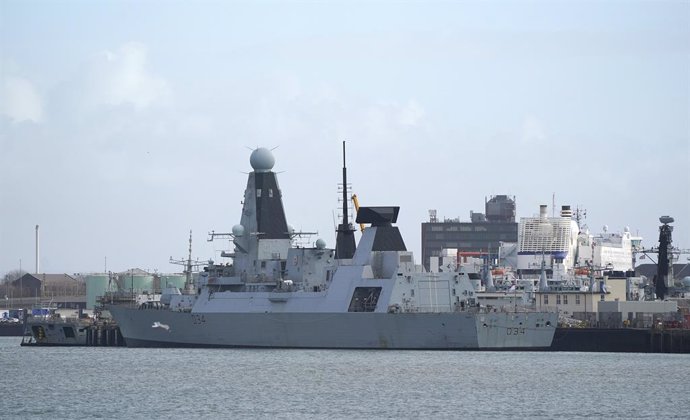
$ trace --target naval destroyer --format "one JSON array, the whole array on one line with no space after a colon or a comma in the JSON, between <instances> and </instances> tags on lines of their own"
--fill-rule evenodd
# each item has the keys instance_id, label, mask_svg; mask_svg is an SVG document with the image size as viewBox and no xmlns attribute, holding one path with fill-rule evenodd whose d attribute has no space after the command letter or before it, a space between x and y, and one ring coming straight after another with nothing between
<instances>
[{"instance_id":1,"label":"naval destroyer","mask_svg":"<svg viewBox=\"0 0 690 420\"><path fill-rule=\"evenodd\" d=\"M412 252L408 251L399 230L395 225L400 207L359 207L355 223L366 225L359 242L355 245L353 225L348 220L345 202L335 249L329 249L321 239L306 247L296 245L295 233L287 223L276 173L272 171L276 159L268 149L258 148L249 156L253 171L248 174L240 223L225 235L231 239L234 250L223 255L232 259L231 263L209 263L193 284L185 290L171 289L164 291L160 302L137 305L126 304L111 305L109 309L129 347L244 347L368 349L545 349L551 345L557 321L557 312L501 309L488 309L478 305L473 287L467 275L462 273L429 273L415 263ZM343 186L346 186L346 169L343 163Z\"/></svg>"}]
</instances>

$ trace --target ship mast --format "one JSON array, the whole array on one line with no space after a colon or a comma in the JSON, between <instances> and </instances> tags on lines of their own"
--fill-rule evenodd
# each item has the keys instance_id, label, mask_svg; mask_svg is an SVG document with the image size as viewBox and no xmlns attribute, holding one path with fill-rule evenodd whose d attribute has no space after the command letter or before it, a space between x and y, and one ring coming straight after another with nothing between
<instances>
[{"instance_id":1,"label":"ship mast","mask_svg":"<svg viewBox=\"0 0 690 420\"><path fill-rule=\"evenodd\" d=\"M192 275L194 269L206 264L206 262L192 261L192 230L190 230L189 239L188 257L186 261L184 259L174 260L171 256L169 262L173 264L185 266L184 273L186 277L185 284L185 290L189 291L193 290L193 279Z\"/></svg>"},{"instance_id":2,"label":"ship mast","mask_svg":"<svg viewBox=\"0 0 690 420\"><path fill-rule=\"evenodd\" d=\"M663 216L659 219L662 224L659 229L660 232L659 241L657 273L656 279L655 290L658 299L664 300L668 292L668 286L673 286L673 275L672 254L668 252L672 249L672 235L673 227L669 225L675 220L669 216Z\"/></svg>"},{"instance_id":3,"label":"ship mast","mask_svg":"<svg viewBox=\"0 0 690 420\"><path fill-rule=\"evenodd\" d=\"M355 249L354 228L349 221L348 214L348 191L346 162L345 145L345 141L343 141L343 165L342 174L343 178L342 185L342 210L343 214L342 223L338 226L337 231L335 254L335 259L351 259L354 255Z\"/></svg>"}]
</instances>

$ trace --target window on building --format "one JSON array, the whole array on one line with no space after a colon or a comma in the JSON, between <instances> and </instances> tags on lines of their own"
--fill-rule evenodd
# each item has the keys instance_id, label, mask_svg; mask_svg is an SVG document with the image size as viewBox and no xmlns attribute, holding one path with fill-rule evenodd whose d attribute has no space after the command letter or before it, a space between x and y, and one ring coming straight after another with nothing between
<instances>
[{"instance_id":1,"label":"window on building","mask_svg":"<svg viewBox=\"0 0 690 420\"><path fill-rule=\"evenodd\" d=\"M548 305L548 295L543 295L543 299L544 297L543 301L545 305Z\"/></svg>"},{"instance_id":2,"label":"window on building","mask_svg":"<svg viewBox=\"0 0 690 420\"><path fill-rule=\"evenodd\" d=\"M563 295L563 304L566 305L568 304L568 297L567 295Z\"/></svg>"},{"instance_id":3,"label":"window on building","mask_svg":"<svg viewBox=\"0 0 690 420\"><path fill-rule=\"evenodd\" d=\"M559 305L561 304L561 296L562 295L558 294L556 296L556 304Z\"/></svg>"},{"instance_id":4,"label":"window on building","mask_svg":"<svg viewBox=\"0 0 690 420\"><path fill-rule=\"evenodd\" d=\"M580 305L580 295L576 295L575 298L575 303L576 305Z\"/></svg>"}]
</instances>

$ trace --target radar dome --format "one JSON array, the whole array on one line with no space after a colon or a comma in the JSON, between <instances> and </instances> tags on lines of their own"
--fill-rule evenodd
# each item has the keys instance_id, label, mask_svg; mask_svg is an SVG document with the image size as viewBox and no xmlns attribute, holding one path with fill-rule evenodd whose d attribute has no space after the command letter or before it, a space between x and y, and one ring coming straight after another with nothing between
<instances>
[{"instance_id":1,"label":"radar dome","mask_svg":"<svg viewBox=\"0 0 690 420\"><path fill-rule=\"evenodd\" d=\"M324 249L326 246L326 242L322 239L320 238L316 240L315 245L317 249Z\"/></svg>"},{"instance_id":2,"label":"radar dome","mask_svg":"<svg viewBox=\"0 0 690 420\"><path fill-rule=\"evenodd\" d=\"M244 228L241 224L237 224L232 227L232 232L233 236L238 237L240 237L244 235Z\"/></svg>"},{"instance_id":3,"label":"radar dome","mask_svg":"<svg viewBox=\"0 0 690 420\"><path fill-rule=\"evenodd\" d=\"M260 148L255 149L250 156L250 163L255 172L269 172L273 167L275 163L275 159L271 151L265 148Z\"/></svg>"}]
</instances>

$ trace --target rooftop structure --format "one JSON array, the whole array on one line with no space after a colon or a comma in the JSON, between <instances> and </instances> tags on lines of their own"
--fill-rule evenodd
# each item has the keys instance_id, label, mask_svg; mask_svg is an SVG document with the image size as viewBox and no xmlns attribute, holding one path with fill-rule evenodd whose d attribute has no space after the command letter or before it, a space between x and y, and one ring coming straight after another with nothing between
<instances>
[{"instance_id":1,"label":"rooftop structure","mask_svg":"<svg viewBox=\"0 0 690 420\"><path fill-rule=\"evenodd\" d=\"M483 253L492 259L496 259L501 242L517 242L518 234L518 226L515 222L515 213L516 209L515 198L504 195L496 195L485 200L485 213L470 212L470 222L461 222L459 218L438 220L436 210L430 210L430 217L428 222L422 223L422 263L426 269L430 269L430 257L440 257L443 249L455 249L461 252L476 252Z\"/></svg>"}]
</instances>

